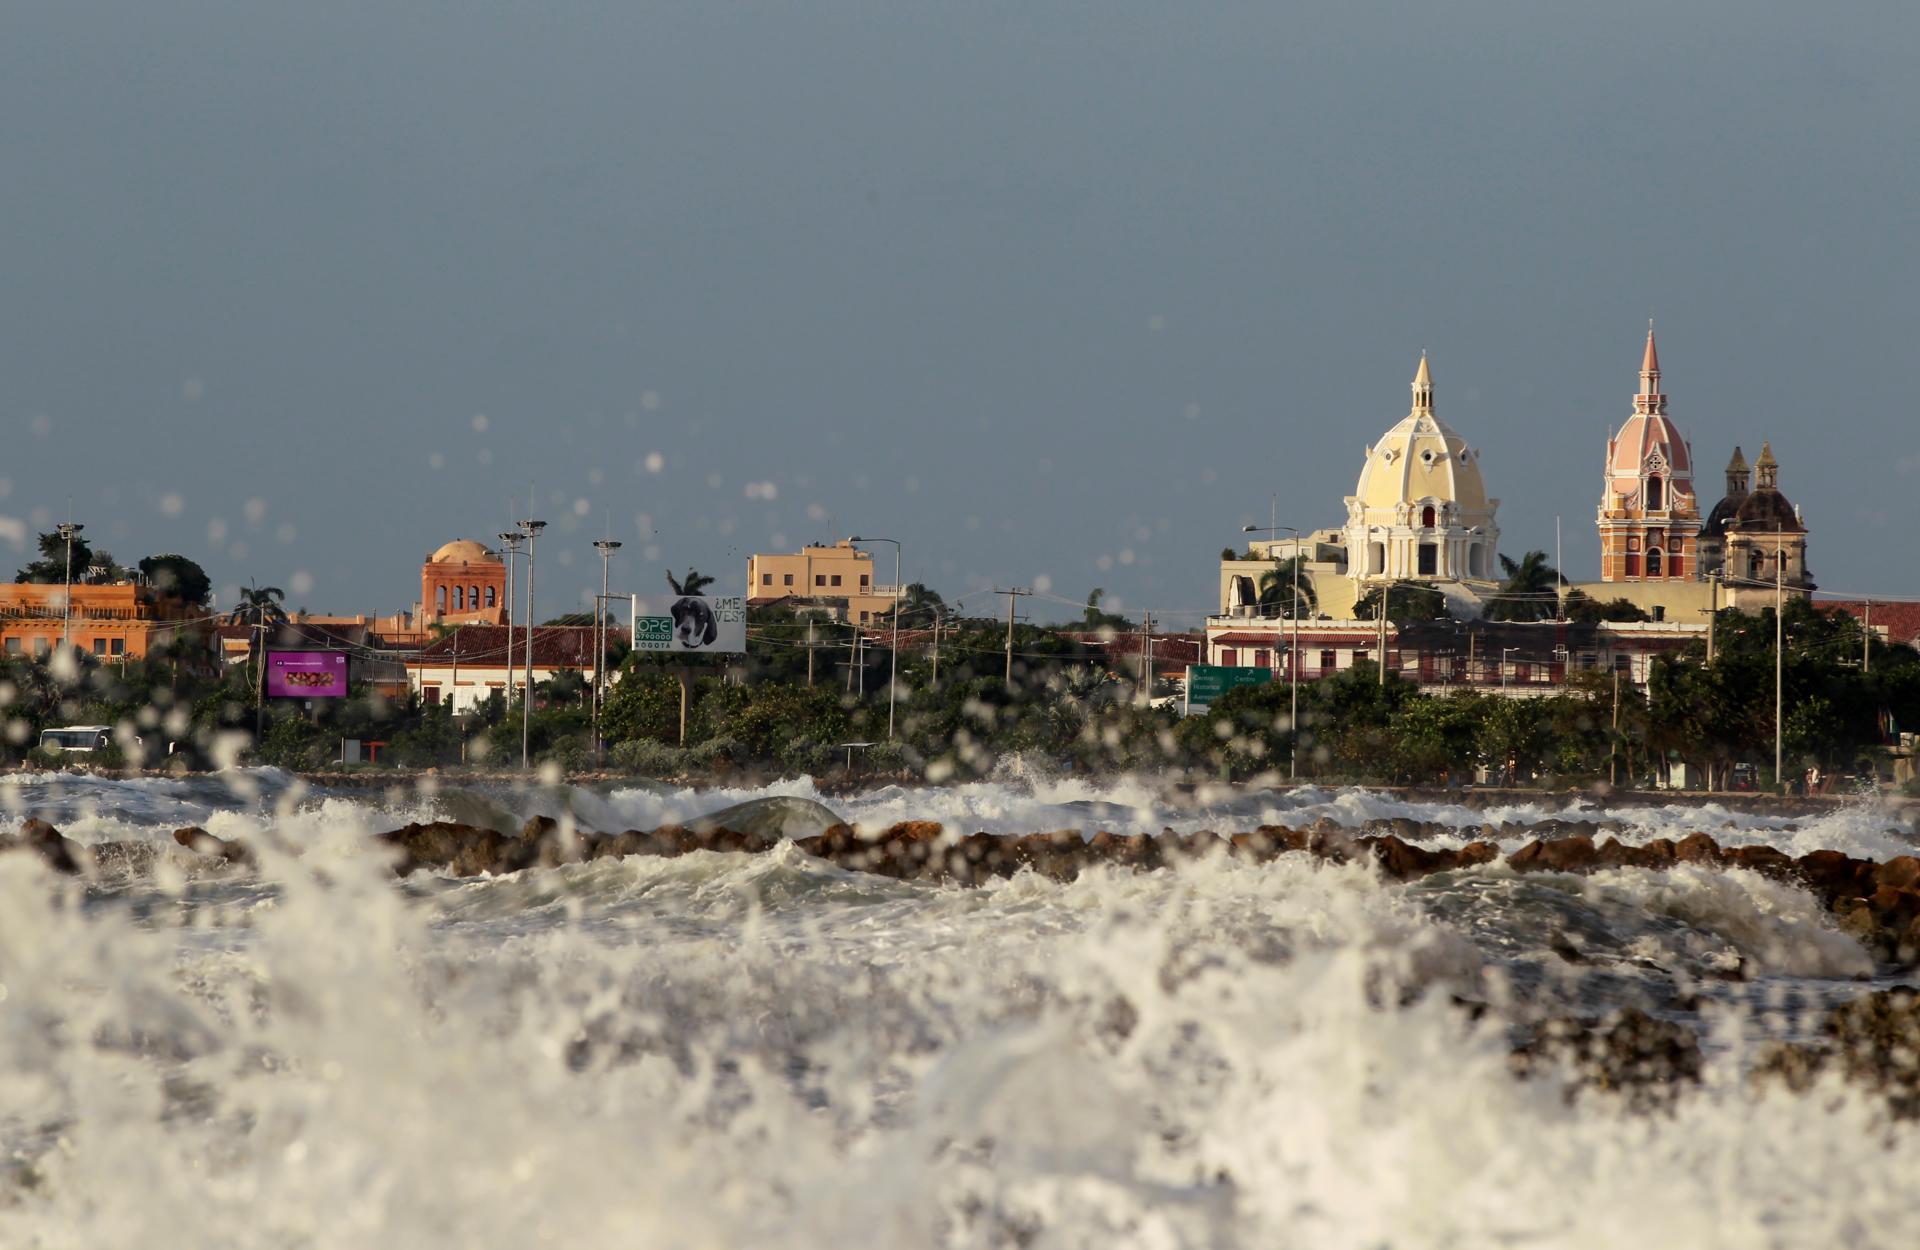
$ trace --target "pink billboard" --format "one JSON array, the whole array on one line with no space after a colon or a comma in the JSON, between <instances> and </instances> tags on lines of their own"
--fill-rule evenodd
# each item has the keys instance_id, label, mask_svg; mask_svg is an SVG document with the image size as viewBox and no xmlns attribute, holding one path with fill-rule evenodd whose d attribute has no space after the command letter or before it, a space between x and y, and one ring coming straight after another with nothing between
<instances>
[{"instance_id":1,"label":"pink billboard","mask_svg":"<svg viewBox=\"0 0 1920 1250\"><path fill-rule=\"evenodd\" d=\"M269 697L304 699L344 697L348 694L348 655L336 652L269 652L267 661L266 692Z\"/></svg>"}]
</instances>

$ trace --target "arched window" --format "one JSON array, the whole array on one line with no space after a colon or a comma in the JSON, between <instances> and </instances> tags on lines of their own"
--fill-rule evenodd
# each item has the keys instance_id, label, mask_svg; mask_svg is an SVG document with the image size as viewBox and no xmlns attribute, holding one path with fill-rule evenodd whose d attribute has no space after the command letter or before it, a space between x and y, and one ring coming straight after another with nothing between
<instances>
[{"instance_id":1,"label":"arched window","mask_svg":"<svg viewBox=\"0 0 1920 1250\"><path fill-rule=\"evenodd\" d=\"M1660 548L1650 548L1646 555L1647 577L1662 577L1662 562L1663 554Z\"/></svg>"},{"instance_id":2,"label":"arched window","mask_svg":"<svg viewBox=\"0 0 1920 1250\"><path fill-rule=\"evenodd\" d=\"M1759 578L1763 570L1764 558L1761 552L1757 549L1752 549L1749 554L1748 576L1755 579Z\"/></svg>"},{"instance_id":3,"label":"arched window","mask_svg":"<svg viewBox=\"0 0 1920 1250\"><path fill-rule=\"evenodd\" d=\"M469 587L468 604L470 610L477 610L481 607L480 589L477 585Z\"/></svg>"},{"instance_id":4,"label":"arched window","mask_svg":"<svg viewBox=\"0 0 1920 1250\"><path fill-rule=\"evenodd\" d=\"M454 606L454 611L464 611L466 606L465 593L465 587L455 586L453 590Z\"/></svg>"},{"instance_id":5,"label":"arched window","mask_svg":"<svg viewBox=\"0 0 1920 1250\"><path fill-rule=\"evenodd\" d=\"M488 608L493 608L497 606L496 588L489 584L485 589L485 606Z\"/></svg>"},{"instance_id":6,"label":"arched window","mask_svg":"<svg viewBox=\"0 0 1920 1250\"><path fill-rule=\"evenodd\" d=\"M1429 505L1424 507L1421 514L1422 520L1422 526L1429 529L1434 528L1436 523L1436 512L1433 506Z\"/></svg>"},{"instance_id":7,"label":"arched window","mask_svg":"<svg viewBox=\"0 0 1920 1250\"><path fill-rule=\"evenodd\" d=\"M441 613L447 612L448 600L447 588L443 585L435 589L436 610Z\"/></svg>"},{"instance_id":8,"label":"arched window","mask_svg":"<svg viewBox=\"0 0 1920 1250\"><path fill-rule=\"evenodd\" d=\"M1655 511L1662 510L1664 506L1664 493L1662 479L1656 475L1648 478L1646 486L1646 506L1648 511Z\"/></svg>"}]
</instances>

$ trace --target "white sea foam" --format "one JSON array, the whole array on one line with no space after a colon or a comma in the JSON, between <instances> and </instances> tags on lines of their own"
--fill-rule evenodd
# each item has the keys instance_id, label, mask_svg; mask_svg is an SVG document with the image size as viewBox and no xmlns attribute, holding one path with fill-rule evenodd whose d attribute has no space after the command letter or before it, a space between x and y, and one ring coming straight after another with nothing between
<instances>
[{"instance_id":1,"label":"white sea foam","mask_svg":"<svg viewBox=\"0 0 1920 1250\"><path fill-rule=\"evenodd\" d=\"M1602 1098L1567 1101L1557 1081L1515 1082L1497 1018L1473 1026L1448 996L1493 987L1483 954L1415 897L1361 867L1216 859L1158 874L1093 871L1066 885L1026 875L976 890L920 886L851 874L794 852L599 863L397 891L378 858L355 854L363 819L323 803L303 816L304 857L261 844L271 891L179 909L87 906L28 857L0 857L0 1130L14 1165L0 1176L6 1242L23 1245L440 1246L610 1245L1013 1246L1909 1245L1913 1228L1905 1167L1920 1130L1885 1123L1864 1095L1834 1086L1807 1097L1751 1094L1731 1052L1665 1117L1631 1117ZM1669 915L1767 958L1808 940L1800 900L1755 877L1684 872L1663 888L1648 874L1607 873L1567 882L1600 903Z\"/></svg>"}]
</instances>

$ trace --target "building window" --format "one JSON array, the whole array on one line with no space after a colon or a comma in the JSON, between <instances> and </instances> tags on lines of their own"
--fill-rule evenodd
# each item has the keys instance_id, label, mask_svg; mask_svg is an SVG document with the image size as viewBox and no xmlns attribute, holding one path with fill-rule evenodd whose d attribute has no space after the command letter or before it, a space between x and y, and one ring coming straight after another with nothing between
<instances>
[{"instance_id":1,"label":"building window","mask_svg":"<svg viewBox=\"0 0 1920 1250\"><path fill-rule=\"evenodd\" d=\"M1652 511L1658 511L1663 509L1664 503L1664 492L1662 479L1656 475L1648 478L1646 486L1647 510Z\"/></svg>"},{"instance_id":2,"label":"building window","mask_svg":"<svg viewBox=\"0 0 1920 1250\"><path fill-rule=\"evenodd\" d=\"M1266 649L1256 649L1254 653L1253 666L1257 668L1271 668L1270 652Z\"/></svg>"},{"instance_id":3,"label":"building window","mask_svg":"<svg viewBox=\"0 0 1920 1250\"><path fill-rule=\"evenodd\" d=\"M1385 544L1381 542L1369 542L1367 553L1367 575L1378 576L1384 574L1386 558L1385 553Z\"/></svg>"},{"instance_id":4,"label":"building window","mask_svg":"<svg viewBox=\"0 0 1920 1250\"><path fill-rule=\"evenodd\" d=\"M1525 662L1520 662L1515 665L1514 681L1524 683L1532 680L1532 664Z\"/></svg>"},{"instance_id":5,"label":"building window","mask_svg":"<svg viewBox=\"0 0 1920 1250\"><path fill-rule=\"evenodd\" d=\"M468 602L470 610L478 610L480 607L480 588L476 585L469 588Z\"/></svg>"},{"instance_id":6,"label":"building window","mask_svg":"<svg viewBox=\"0 0 1920 1250\"><path fill-rule=\"evenodd\" d=\"M1421 543L1418 547L1418 573L1423 576L1432 576L1436 574L1437 568L1437 544L1431 543Z\"/></svg>"},{"instance_id":7,"label":"building window","mask_svg":"<svg viewBox=\"0 0 1920 1250\"><path fill-rule=\"evenodd\" d=\"M794 574L788 573L783 575L783 585L789 587L794 586Z\"/></svg>"},{"instance_id":8,"label":"building window","mask_svg":"<svg viewBox=\"0 0 1920 1250\"><path fill-rule=\"evenodd\" d=\"M836 574L831 576L830 583L832 587L839 587L842 583L842 579L841 575Z\"/></svg>"},{"instance_id":9,"label":"building window","mask_svg":"<svg viewBox=\"0 0 1920 1250\"><path fill-rule=\"evenodd\" d=\"M1639 576L1639 555L1629 552L1624 558L1625 577L1632 578Z\"/></svg>"},{"instance_id":10,"label":"building window","mask_svg":"<svg viewBox=\"0 0 1920 1250\"><path fill-rule=\"evenodd\" d=\"M1647 576L1652 577L1658 577L1662 575L1662 566L1663 552L1658 548L1650 548L1646 554L1646 560Z\"/></svg>"},{"instance_id":11,"label":"building window","mask_svg":"<svg viewBox=\"0 0 1920 1250\"><path fill-rule=\"evenodd\" d=\"M36 637L33 641L33 650L36 658L45 659L51 652L51 640L43 637Z\"/></svg>"},{"instance_id":12,"label":"building window","mask_svg":"<svg viewBox=\"0 0 1920 1250\"><path fill-rule=\"evenodd\" d=\"M1433 506L1429 505L1422 509L1422 527L1430 529L1434 528L1436 524L1436 512Z\"/></svg>"},{"instance_id":13,"label":"building window","mask_svg":"<svg viewBox=\"0 0 1920 1250\"><path fill-rule=\"evenodd\" d=\"M441 688L436 685L424 685L422 689L423 700L429 706L437 706L441 699Z\"/></svg>"},{"instance_id":14,"label":"building window","mask_svg":"<svg viewBox=\"0 0 1920 1250\"><path fill-rule=\"evenodd\" d=\"M860 614L860 620L862 624L869 623L871 618L871 612L863 610Z\"/></svg>"},{"instance_id":15,"label":"building window","mask_svg":"<svg viewBox=\"0 0 1920 1250\"><path fill-rule=\"evenodd\" d=\"M109 643L109 654L115 656L120 656L125 654L125 640L120 638L112 638Z\"/></svg>"},{"instance_id":16,"label":"building window","mask_svg":"<svg viewBox=\"0 0 1920 1250\"><path fill-rule=\"evenodd\" d=\"M447 610L448 590L444 585L437 588L435 592L435 607L437 612L443 613Z\"/></svg>"},{"instance_id":17,"label":"building window","mask_svg":"<svg viewBox=\"0 0 1920 1250\"><path fill-rule=\"evenodd\" d=\"M453 588L454 611L463 611L465 608L465 589L457 586Z\"/></svg>"},{"instance_id":18,"label":"building window","mask_svg":"<svg viewBox=\"0 0 1920 1250\"><path fill-rule=\"evenodd\" d=\"M1337 658L1335 650L1321 650L1319 658L1319 666L1322 671L1329 671L1337 667Z\"/></svg>"},{"instance_id":19,"label":"building window","mask_svg":"<svg viewBox=\"0 0 1920 1250\"><path fill-rule=\"evenodd\" d=\"M1652 609L1653 620L1656 622L1664 622L1666 618L1666 609L1664 605L1655 605Z\"/></svg>"},{"instance_id":20,"label":"building window","mask_svg":"<svg viewBox=\"0 0 1920 1250\"><path fill-rule=\"evenodd\" d=\"M868 588L870 583L870 576L867 574L860 574L860 585L863 590Z\"/></svg>"},{"instance_id":21,"label":"building window","mask_svg":"<svg viewBox=\"0 0 1920 1250\"><path fill-rule=\"evenodd\" d=\"M773 578L771 573L762 574L762 579L761 584L764 586L771 586L773 583Z\"/></svg>"},{"instance_id":22,"label":"building window","mask_svg":"<svg viewBox=\"0 0 1920 1250\"><path fill-rule=\"evenodd\" d=\"M814 578L814 583L815 587L823 587L827 584L825 575L816 574Z\"/></svg>"},{"instance_id":23,"label":"building window","mask_svg":"<svg viewBox=\"0 0 1920 1250\"><path fill-rule=\"evenodd\" d=\"M485 606L488 608L493 608L497 606L497 595L495 586L490 585L485 588Z\"/></svg>"},{"instance_id":24,"label":"building window","mask_svg":"<svg viewBox=\"0 0 1920 1250\"><path fill-rule=\"evenodd\" d=\"M1233 667L1237 666L1238 660L1238 654L1236 650L1232 648L1226 648L1221 651L1221 660L1222 666L1229 667Z\"/></svg>"},{"instance_id":25,"label":"building window","mask_svg":"<svg viewBox=\"0 0 1920 1250\"><path fill-rule=\"evenodd\" d=\"M9 637L5 639L5 650L8 655L20 655L22 652L22 640L17 637Z\"/></svg>"},{"instance_id":26,"label":"building window","mask_svg":"<svg viewBox=\"0 0 1920 1250\"><path fill-rule=\"evenodd\" d=\"M92 652L97 656L105 656L107 653L107 641L105 638L97 637L92 640Z\"/></svg>"}]
</instances>

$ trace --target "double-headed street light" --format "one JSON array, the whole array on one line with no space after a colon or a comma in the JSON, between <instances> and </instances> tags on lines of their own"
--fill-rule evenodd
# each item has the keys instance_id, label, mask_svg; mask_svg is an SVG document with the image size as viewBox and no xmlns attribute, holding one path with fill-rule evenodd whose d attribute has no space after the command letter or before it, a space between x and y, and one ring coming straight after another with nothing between
<instances>
[{"instance_id":1,"label":"double-headed street light","mask_svg":"<svg viewBox=\"0 0 1920 1250\"><path fill-rule=\"evenodd\" d=\"M595 640L596 646L592 710L596 768L600 767L603 761L604 746L600 730L600 720L606 651L605 606L608 598L610 562L613 552L623 545L620 541L603 538L592 543L602 557L603 572L601 593L595 604Z\"/></svg>"},{"instance_id":2,"label":"double-headed street light","mask_svg":"<svg viewBox=\"0 0 1920 1250\"><path fill-rule=\"evenodd\" d=\"M63 598L63 620L62 649L63 655L70 647L71 597L72 575L72 553L74 536L84 529L84 525L68 521L58 524L57 531L65 544L65 586Z\"/></svg>"},{"instance_id":3,"label":"double-headed street light","mask_svg":"<svg viewBox=\"0 0 1920 1250\"><path fill-rule=\"evenodd\" d=\"M505 603L505 624L507 636L505 697L507 705L511 705L514 689L514 647L513 643L514 603L517 588L515 558L525 539L518 531L505 531L498 534L506 564L507 580Z\"/></svg>"},{"instance_id":4,"label":"double-headed street light","mask_svg":"<svg viewBox=\"0 0 1920 1250\"><path fill-rule=\"evenodd\" d=\"M530 735L530 710L533 694L533 642L535 553L538 535L546 526L547 522L529 519L516 522L518 530L525 536L527 543L526 613L525 642L526 652L522 723L522 768L530 767L529 747Z\"/></svg>"},{"instance_id":5,"label":"double-headed street light","mask_svg":"<svg viewBox=\"0 0 1920 1250\"><path fill-rule=\"evenodd\" d=\"M1295 527L1270 526L1263 531L1260 527L1245 526L1242 533L1267 532L1272 542L1272 534L1283 531L1291 533L1295 541L1292 563L1293 584L1291 601L1288 612L1289 634L1290 734L1289 781L1295 781L1297 774L1298 714L1298 633L1300 544L1301 534Z\"/></svg>"},{"instance_id":6,"label":"double-headed street light","mask_svg":"<svg viewBox=\"0 0 1920 1250\"><path fill-rule=\"evenodd\" d=\"M854 536L849 541L853 543L868 542L890 543L896 547L896 565L893 592L894 598L891 646L889 700L888 739L892 740L894 736L895 708L897 689L898 637L902 595L901 574L901 544L897 539L875 537L865 538Z\"/></svg>"}]
</instances>

